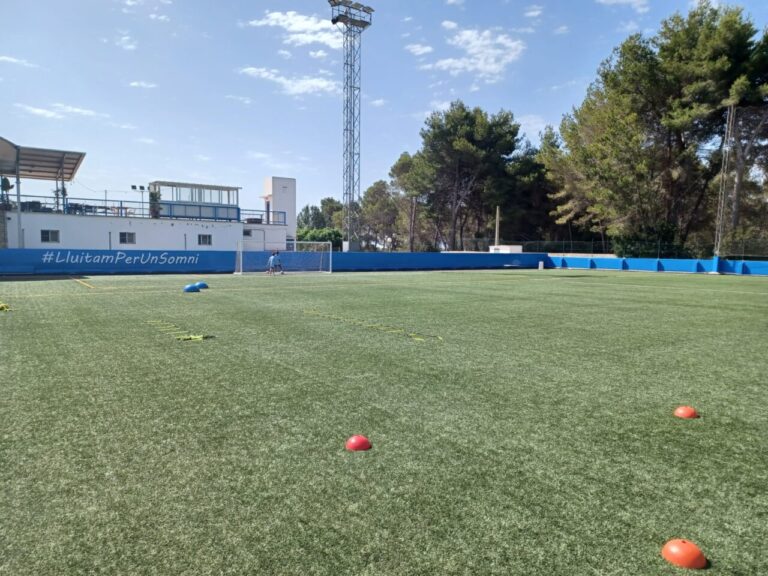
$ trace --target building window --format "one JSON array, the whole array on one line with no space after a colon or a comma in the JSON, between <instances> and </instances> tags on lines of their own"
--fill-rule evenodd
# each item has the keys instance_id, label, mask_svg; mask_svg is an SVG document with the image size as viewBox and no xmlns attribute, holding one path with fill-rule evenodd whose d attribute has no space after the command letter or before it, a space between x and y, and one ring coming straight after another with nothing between
<instances>
[{"instance_id":1,"label":"building window","mask_svg":"<svg viewBox=\"0 0 768 576\"><path fill-rule=\"evenodd\" d=\"M59 235L59 230L41 230L41 243L59 243L60 240Z\"/></svg>"},{"instance_id":2,"label":"building window","mask_svg":"<svg viewBox=\"0 0 768 576\"><path fill-rule=\"evenodd\" d=\"M243 230L243 236L246 237L252 237L252 230Z\"/></svg>"},{"instance_id":3,"label":"building window","mask_svg":"<svg viewBox=\"0 0 768 576\"><path fill-rule=\"evenodd\" d=\"M199 234L198 237L198 245L203 246L212 246L212 235L210 234Z\"/></svg>"},{"instance_id":4,"label":"building window","mask_svg":"<svg viewBox=\"0 0 768 576\"><path fill-rule=\"evenodd\" d=\"M119 244L136 244L136 233L132 232L119 232Z\"/></svg>"}]
</instances>

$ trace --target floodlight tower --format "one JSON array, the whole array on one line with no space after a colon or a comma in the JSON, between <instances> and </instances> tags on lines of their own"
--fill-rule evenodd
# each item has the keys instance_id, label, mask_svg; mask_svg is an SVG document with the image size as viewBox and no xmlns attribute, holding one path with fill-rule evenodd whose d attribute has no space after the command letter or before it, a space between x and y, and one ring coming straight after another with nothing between
<instances>
[{"instance_id":1,"label":"floodlight tower","mask_svg":"<svg viewBox=\"0 0 768 576\"><path fill-rule=\"evenodd\" d=\"M341 25L343 29L344 57L343 148L343 202L345 209L345 224L347 239L346 250L356 249L358 242L358 221L357 208L360 198L360 125L361 33L372 24L373 8L348 0L328 0L332 10L331 22L335 25Z\"/></svg>"}]
</instances>

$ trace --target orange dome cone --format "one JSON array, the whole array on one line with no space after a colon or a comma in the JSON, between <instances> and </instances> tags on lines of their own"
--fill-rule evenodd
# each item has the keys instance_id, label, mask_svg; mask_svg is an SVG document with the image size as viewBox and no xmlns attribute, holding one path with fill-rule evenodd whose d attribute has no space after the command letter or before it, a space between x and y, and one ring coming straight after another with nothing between
<instances>
[{"instance_id":1,"label":"orange dome cone","mask_svg":"<svg viewBox=\"0 0 768 576\"><path fill-rule=\"evenodd\" d=\"M698 412L693 407L689 406L679 406L674 412L674 416L685 419L689 419L698 418L699 416Z\"/></svg>"},{"instance_id":2,"label":"orange dome cone","mask_svg":"<svg viewBox=\"0 0 768 576\"><path fill-rule=\"evenodd\" d=\"M663 548L661 553L663 558L672 564L680 567L694 569L701 569L707 567L707 559L697 545L689 541L682 539L673 539L666 543Z\"/></svg>"},{"instance_id":3,"label":"orange dome cone","mask_svg":"<svg viewBox=\"0 0 768 576\"><path fill-rule=\"evenodd\" d=\"M370 441L365 436L361 435L353 435L347 440L346 445L347 450L354 451L360 451L369 450L372 446Z\"/></svg>"}]
</instances>

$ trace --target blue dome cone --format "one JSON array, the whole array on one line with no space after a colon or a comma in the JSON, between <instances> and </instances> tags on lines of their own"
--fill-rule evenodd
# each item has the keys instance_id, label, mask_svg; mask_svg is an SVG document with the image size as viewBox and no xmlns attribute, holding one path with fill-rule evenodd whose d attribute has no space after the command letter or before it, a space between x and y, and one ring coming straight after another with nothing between
<instances>
[{"instance_id":1,"label":"blue dome cone","mask_svg":"<svg viewBox=\"0 0 768 576\"><path fill-rule=\"evenodd\" d=\"M209 287L207 283L202 281L201 281L194 284L197 288L202 290L204 289L208 289Z\"/></svg>"},{"instance_id":2,"label":"blue dome cone","mask_svg":"<svg viewBox=\"0 0 768 576\"><path fill-rule=\"evenodd\" d=\"M188 284L190 285L186 285L183 289L184 292L198 292L201 290L194 284Z\"/></svg>"}]
</instances>

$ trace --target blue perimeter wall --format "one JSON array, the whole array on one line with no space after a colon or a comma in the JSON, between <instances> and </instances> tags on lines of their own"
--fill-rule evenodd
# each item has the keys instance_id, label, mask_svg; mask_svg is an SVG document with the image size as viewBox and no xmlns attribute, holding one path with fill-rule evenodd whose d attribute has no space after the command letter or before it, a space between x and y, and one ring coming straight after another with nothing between
<instances>
[{"instance_id":1,"label":"blue perimeter wall","mask_svg":"<svg viewBox=\"0 0 768 576\"><path fill-rule=\"evenodd\" d=\"M700 260L620 258L560 257L534 253L512 254L453 253L375 253L361 252L343 253L335 252L333 256L333 271L338 272L370 271L487 269L516 268L535 269L542 260L546 268L560 268L702 273L716 271L726 274L755 275L768 275L768 261L732 261L716 259ZM235 251L144 251L44 249L1 249L0 254L0 275L77 275L171 273L233 273L235 265ZM247 254L257 268L266 263L269 252ZM282 252L283 261L290 268L290 252Z\"/></svg>"},{"instance_id":2,"label":"blue perimeter wall","mask_svg":"<svg viewBox=\"0 0 768 576\"><path fill-rule=\"evenodd\" d=\"M768 275L768 261L749 261L745 260L731 261L717 258L709 259L662 259L640 258L604 258L559 256L548 256L546 267L557 268L640 271L665 272L705 273L717 271L722 274L755 275Z\"/></svg>"}]
</instances>

